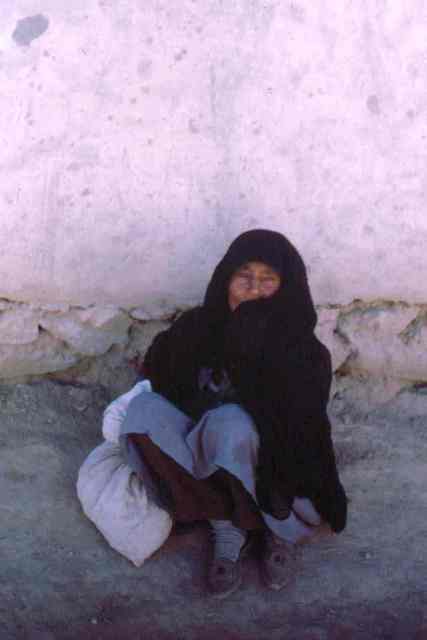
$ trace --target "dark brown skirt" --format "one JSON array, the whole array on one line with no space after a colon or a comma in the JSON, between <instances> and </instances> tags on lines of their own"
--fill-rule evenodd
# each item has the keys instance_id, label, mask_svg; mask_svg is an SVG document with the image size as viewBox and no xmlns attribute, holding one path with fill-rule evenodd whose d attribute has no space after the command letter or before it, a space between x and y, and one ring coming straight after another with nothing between
<instances>
[{"instance_id":1,"label":"dark brown skirt","mask_svg":"<svg viewBox=\"0 0 427 640\"><path fill-rule=\"evenodd\" d=\"M196 479L172 458L166 454L145 435L131 434L130 437L155 481L161 495L176 522L191 522L203 520L229 520L236 526L244 530L264 529L265 525L258 507L252 497L237 478L224 469L220 469L205 479Z\"/></svg>"}]
</instances>

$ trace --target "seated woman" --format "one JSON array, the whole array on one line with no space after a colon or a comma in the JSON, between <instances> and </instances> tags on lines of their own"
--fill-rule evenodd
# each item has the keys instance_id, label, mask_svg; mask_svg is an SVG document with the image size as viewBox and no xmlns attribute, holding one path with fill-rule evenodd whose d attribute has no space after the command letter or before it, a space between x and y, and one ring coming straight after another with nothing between
<instances>
[{"instance_id":1,"label":"seated woman","mask_svg":"<svg viewBox=\"0 0 427 640\"><path fill-rule=\"evenodd\" d=\"M168 510L177 523L209 519L214 535L214 555L208 573L208 583L214 596L225 597L240 585L240 559L253 532L260 532L264 540L261 568L265 584L272 589L281 589L288 582L293 545L310 536L323 520L335 532L342 531L346 524L347 498L338 476L326 407L332 377L329 351L314 335L316 314L308 286L305 266L298 252L282 234L267 230L253 230L242 234L233 243L216 268L207 289L203 305L182 314L170 328L157 336L148 350L144 362L144 372L152 384L154 393L142 393L131 401L122 429L122 442L130 464L143 478L152 498Z\"/></svg>"}]
</instances>

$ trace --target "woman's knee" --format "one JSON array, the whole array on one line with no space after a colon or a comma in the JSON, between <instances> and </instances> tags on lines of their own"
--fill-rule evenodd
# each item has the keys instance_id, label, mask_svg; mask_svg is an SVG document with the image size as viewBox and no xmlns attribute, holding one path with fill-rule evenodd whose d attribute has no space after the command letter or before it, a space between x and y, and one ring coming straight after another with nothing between
<instances>
[{"instance_id":1,"label":"woman's knee","mask_svg":"<svg viewBox=\"0 0 427 640\"><path fill-rule=\"evenodd\" d=\"M207 426L219 431L224 439L238 440L252 440L258 443L258 436L255 424L251 416L239 405L235 403L228 403L210 411L207 415Z\"/></svg>"},{"instance_id":2,"label":"woman's knee","mask_svg":"<svg viewBox=\"0 0 427 640\"><path fill-rule=\"evenodd\" d=\"M130 433L134 432L138 433L162 426L164 427L169 426L174 429L187 431L191 421L188 417L164 397L159 394L152 392L143 392L131 400L127 412L122 429L122 433L125 432Z\"/></svg>"},{"instance_id":3,"label":"woman's knee","mask_svg":"<svg viewBox=\"0 0 427 640\"><path fill-rule=\"evenodd\" d=\"M155 392L142 392L131 400L128 407L128 414L135 412L141 415L141 412L148 413L154 412L157 416L166 413L173 413L177 412L183 415L178 408L163 396Z\"/></svg>"}]
</instances>

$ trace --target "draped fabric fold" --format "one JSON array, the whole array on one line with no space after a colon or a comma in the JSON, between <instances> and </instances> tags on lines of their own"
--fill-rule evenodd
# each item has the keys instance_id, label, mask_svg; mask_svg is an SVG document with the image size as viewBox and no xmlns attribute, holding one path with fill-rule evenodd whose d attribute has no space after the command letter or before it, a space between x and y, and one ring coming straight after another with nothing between
<instances>
[{"instance_id":1,"label":"draped fabric fold","mask_svg":"<svg viewBox=\"0 0 427 640\"><path fill-rule=\"evenodd\" d=\"M144 362L144 372L150 379L154 389L194 419L198 419L209 407L198 385L199 372L204 366L228 374L238 401L255 421L260 440L256 479L257 500L262 510L278 518L288 517L294 496L305 496L311 499L321 515L337 533L346 525L347 499L338 476L327 409L332 374L330 353L314 334L317 317L310 292L304 262L295 247L280 233L267 230L251 230L238 237L217 266L208 285L203 305L182 314L170 328L157 336L148 350ZM252 260L270 265L281 277L280 289L272 297L244 302L232 313L228 304L228 287L231 278L238 268Z\"/></svg>"}]
</instances>

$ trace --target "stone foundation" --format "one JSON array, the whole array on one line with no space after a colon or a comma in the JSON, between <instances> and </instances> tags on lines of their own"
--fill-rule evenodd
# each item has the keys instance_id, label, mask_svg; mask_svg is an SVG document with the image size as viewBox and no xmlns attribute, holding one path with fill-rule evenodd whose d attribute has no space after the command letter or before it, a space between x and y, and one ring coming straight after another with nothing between
<instances>
[{"instance_id":1,"label":"stone foundation","mask_svg":"<svg viewBox=\"0 0 427 640\"><path fill-rule=\"evenodd\" d=\"M94 306L82 307L57 304L45 305L28 304L1 299L0 304L0 380L12 382L46 376L67 382L83 384L99 383L107 387L113 396L127 389L134 382L136 374L129 362L139 354L143 355L154 336L169 325L172 318L148 319L141 308L127 309ZM417 413L424 412L427 384L427 305L412 305L401 302L380 301L372 303L356 301L349 306L319 306L317 334L331 351L335 376L332 396L334 411L339 414L341 405L352 406L363 413L385 405L399 396L405 406L421 406ZM404 400L402 394L409 394Z\"/></svg>"}]
</instances>

